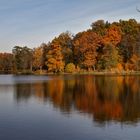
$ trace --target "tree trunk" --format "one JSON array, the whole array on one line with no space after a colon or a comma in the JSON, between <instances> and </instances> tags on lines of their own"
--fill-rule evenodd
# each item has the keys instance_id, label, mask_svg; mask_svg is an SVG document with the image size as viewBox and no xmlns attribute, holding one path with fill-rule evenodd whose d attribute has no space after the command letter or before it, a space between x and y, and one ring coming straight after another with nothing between
<instances>
[{"instance_id":1,"label":"tree trunk","mask_svg":"<svg viewBox=\"0 0 140 140\"><path fill-rule=\"evenodd\" d=\"M42 72L42 66L40 66L40 75Z\"/></svg>"},{"instance_id":2,"label":"tree trunk","mask_svg":"<svg viewBox=\"0 0 140 140\"><path fill-rule=\"evenodd\" d=\"M32 62L30 65L30 70L32 73Z\"/></svg>"},{"instance_id":3,"label":"tree trunk","mask_svg":"<svg viewBox=\"0 0 140 140\"><path fill-rule=\"evenodd\" d=\"M93 68L94 72L96 70L94 65Z\"/></svg>"}]
</instances>

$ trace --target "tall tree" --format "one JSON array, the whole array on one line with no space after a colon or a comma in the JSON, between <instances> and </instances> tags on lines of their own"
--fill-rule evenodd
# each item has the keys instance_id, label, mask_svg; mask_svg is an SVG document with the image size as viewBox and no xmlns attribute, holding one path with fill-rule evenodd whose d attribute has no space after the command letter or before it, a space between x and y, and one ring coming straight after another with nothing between
<instances>
[{"instance_id":1,"label":"tall tree","mask_svg":"<svg viewBox=\"0 0 140 140\"><path fill-rule=\"evenodd\" d=\"M106 69L111 70L112 68L116 68L118 63L119 63L120 55L119 57L118 49L115 47L110 45L106 45L103 49L103 54L100 60L99 61L100 64L102 69Z\"/></svg>"},{"instance_id":2,"label":"tall tree","mask_svg":"<svg viewBox=\"0 0 140 140\"><path fill-rule=\"evenodd\" d=\"M62 51L62 53L64 57L65 64L67 64L73 61L72 46L72 37L71 33L67 31L67 32L62 33L57 37L54 38L51 43L55 45L59 45L61 47Z\"/></svg>"},{"instance_id":3,"label":"tall tree","mask_svg":"<svg viewBox=\"0 0 140 140\"><path fill-rule=\"evenodd\" d=\"M96 21L91 24L91 26L93 31L102 36L105 35L106 32L110 25L110 23L108 22L103 21L105 20L98 20Z\"/></svg>"},{"instance_id":4,"label":"tall tree","mask_svg":"<svg viewBox=\"0 0 140 140\"><path fill-rule=\"evenodd\" d=\"M2 71L2 73L9 73L10 71L10 74L13 70L13 55L10 53L0 53L0 71Z\"/></svg>"},{"instance_id":5,"label":"tall tree","mask_svg":"<svg viewBox=\"0 0 140 140\"><path fill-rule=\"evenodd\" d=\"M43 64L43 48L41 47L37 47L39 48L34 48L33 53L33 68L37 70L39 69L42 70Z\"/></svg>"},{"instance_id":6,"label":"tall tree","mask_svg":"<svg viewBox=\"0 0 140 140\"><path fill-rule=\"evenodd\" d=\"M123 33L122 39L120 43L120 51L123 57L125 63L126 63L130 60L134 53L137 53L137 55L139 51L140 53L138 45L139 46L140 44L139 40L140 32L140 24L138 24L136 20L132 19L131 19L127 21L124 20L120 20L118 24L120 27Z\"/></svg>"},{"instance_id":7,"label":"tall tree","mask_svg":"<svg viewBox=\"0 0 140 140\"><path fill-rule=\"evenodd\" d=\"M55 73L59 72L63 72L64 70L65 63L63 61L63 56L61 47L57 45L51 44L48 51L46 55L47 60L46 63L47 68L48 66L48 71L51 72L55 72Z\"/></svg>"},{"instance_id":8,"label":"tall tree","mask_svg":"<svg viewBox=\"0 0 140 140\"><path fill-rule=\"evenodd\" d=\"M14 59L14 63L17 70L25 70L29 69L32 70L32 49L31 49L27 47L25 47L15 46L12 51L13 53Z\"/></svg>"},{"instance_id":9,"label":"tall tree","mask_svg":"<svg viewBox=\"0 0 140 140\"><path fill-rule=\"evenodd\" d=\"M101 40L100 36L94 32L92 31L86 31L88 32L83 32L76 35L73 41L73 45L74 45L73 49L74 53L75 61L76 64L80 64L82 65L89 70L93 68L95 69L96 59L97 55L97 51L96 51L99 46L100 46Z\"/></svg>"},{"instance_id":10,"label":"tall tree","mask_svg":"<svg viewBox=\"0 0 140 140\"><path fill-rule=\"evenodd\" d=\"M102 47L97 51L99 52L98 59L98 63L97 65L98 69L110 69L116 67L119 60L119 53L117 48L119 43L120 43L122 35L122 33L120 27L114 24L113 24L111 25L110 25L106 31L106 32L102 38Z\"/></svg>"},{"instance_id":11,"label":"tall tree","mask_svg":"<svg viewBox=\"0 0 140 140\"><path fill-rule=\"evenodd\" d=\"M14 60L14 64L16 69L19 70L23 69L23 65L21 64L23 64L22 53L22 47L19 46L15 46L12 51L13 52Z\"/></svg>"}]
</instances>

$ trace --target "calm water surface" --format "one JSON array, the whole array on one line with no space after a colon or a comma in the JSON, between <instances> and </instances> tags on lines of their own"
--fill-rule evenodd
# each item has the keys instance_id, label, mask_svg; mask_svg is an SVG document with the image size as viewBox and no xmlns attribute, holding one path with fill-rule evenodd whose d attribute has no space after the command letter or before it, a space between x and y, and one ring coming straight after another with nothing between
<instances>
[{"instance_id":1,"label":"calm water surface","mask_svg":"<svg viewBox=\"0 0 140 140\"><path fill-rule=\"evenodd\" d=\"M1 75L0 78L0 140L102 140L140 140L140 77L136 76L109 76L93 76L89 75L73 76L69 75L65 76L11 76Z\"/></svg>"}]
</instances>

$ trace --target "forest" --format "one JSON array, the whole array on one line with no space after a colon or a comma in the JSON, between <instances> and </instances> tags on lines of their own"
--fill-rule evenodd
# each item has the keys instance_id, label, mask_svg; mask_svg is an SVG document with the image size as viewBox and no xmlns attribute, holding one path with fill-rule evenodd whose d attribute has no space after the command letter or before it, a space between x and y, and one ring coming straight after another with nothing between
<instances>
[{"instance_id":1,"label":"forest","mask_svg":"<svg viewBox=\"0 0 140 140\"><path fill-rule=\"evenodd\" d=\"M100 72L105 72L103 71L119 73L133 71L140 71L140 24L134 19L130 19L128 20L120 20L117 22L113 22L111 23L107 21L102 20L98 20L92 23L89 29L85 31L80 32L75 35L68 31L62 33L51 41L47 43L43 43L39 46L32 49L26 46L14 46L11 53L6 53L0 52L0 73L39 73L37 74L46 73L69 73Z\"/></svg>"}]
</instances>

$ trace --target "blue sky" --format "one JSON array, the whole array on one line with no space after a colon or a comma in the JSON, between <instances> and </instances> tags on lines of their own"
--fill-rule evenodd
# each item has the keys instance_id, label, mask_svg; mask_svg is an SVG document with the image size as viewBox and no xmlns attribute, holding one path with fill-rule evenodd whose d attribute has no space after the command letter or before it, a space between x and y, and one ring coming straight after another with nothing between
<instances>
[{"instance_id":1,"label":"blue sky","mask_svg":"<svg viewBox=\"0 0 140 140\"><path fill-rule=\"evenodd\" d=\"M47 43L48 41L52 39L59 34L68 30L75 34L76 33L90 28L90 24L98 19L102 19L110 21L117 21L120 19L124 19L135 18L140 23L140 14L136 10L136 6L140 8L140 0L0 0L0 51L11 52L12 48L16 45L23 46L27 46L32 48L39 46L43 42Z\"/></svg>"}]
</instances>

